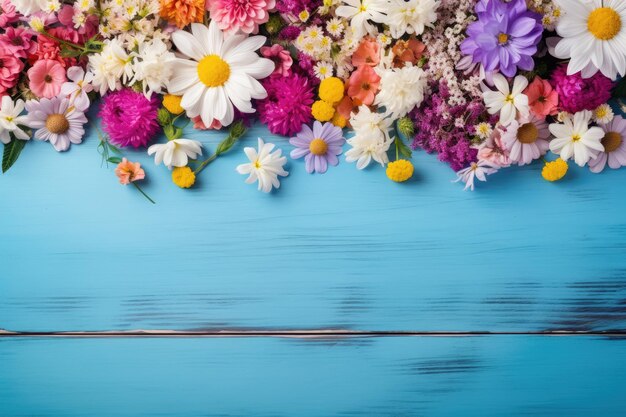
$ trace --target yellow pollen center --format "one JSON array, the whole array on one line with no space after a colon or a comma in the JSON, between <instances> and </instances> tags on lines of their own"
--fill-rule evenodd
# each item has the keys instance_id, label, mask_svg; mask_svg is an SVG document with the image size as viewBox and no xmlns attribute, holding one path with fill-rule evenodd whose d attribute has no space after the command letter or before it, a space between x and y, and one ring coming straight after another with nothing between
<instances>
[{"instance_id":1,"label":"yellow pollen center","mask_svg":"<svg viewBox=\"0 0 626 417\"><path fill-rule=\"evenodd\" d=\"M506 96L505 101L508 103L513 103L514 101L514 100L513 96L509 94L509 95Z\"/></svg>"},{"instance_id":2,"label":"yellow pollen center","mask_svg":"<svg viewBox=\"0 0 626 417\"><path fill-rule=\"evenodd\" d=\"M500 44L504 44L508 42L509 38L509 36L508 35L504 33L500 33L498 36L498 41Z\"/></svg>"},{"instance_id":3,"label":"yellow pollen center","mask_svg":"<svg viewBox=\"0 0 626 417\"><path fill-rule=\"evenodd\" d=\"M367 10L365 6L361 5L359 9L360 12L365 12Z\"/></svg>"},{"instance_id":4,"label":"yellow pollen center","mask_svg":"<svg viewBox=\"0 0 626 417\"><path fill-rule=\"evenodd\" d=\"M13 121L13 117L11 116L6 116L5 119L7 122L11 122Z\"/></svg>"},{"instance_id":5,"label":"yellow pollen center","mask_svg":"<svg viewBox=\"0 0 626 417\"><path fill-rule=\"evenodd\" d=\"M56 134L62 134L68 131L70 126L68 121L64 114L51 114L47 117L45 126L49 132Z\"/></svg>"},{"instance_id":6,"label":"yellow pollen center","mask_svg":"<svg viewBox=\"0 0 626 417\"><path fill-rule=\"evenodd\" d=\"M323 139L317 138L313 140L310 143L309 149L312 154L317 155L325 155L329 146L327 144Z\"/></svg>"},{"instance_id":7,"label":"yellow pollen center","mask_svg":"<svg viewBox=\"0 0 626 417\"><path fill-rule=\"evenodd\" d=\"M602 7L596 9L591 12L588 18L587 23L588 30L598 39L604 41L613 39L620 31L622 26L621 16L613 9L609 7Z\"/></svg>"},{"instance_id":8,"label":"yellow pollen center","mask_svg":"<svg viewBox=\"0 0 626 417\"><path fill-rule=\"evenodd\" d=\"M215 87L222 86L228 81L231 72L229 64L217 55L207 55L198 64L197 71L200 81L208 87Z\"/></svg>"},{"instance_id":9,"label":"yellow pollen center","mask_svg":"<svg viewBox=\"0 0 626 417\"><path fill-rule=\"evenodd\" d=\"M256 169L260 169L261 168L261 164L259 160L257 159L256 161L255 159L254 166Z\"/></svg>"},{"instance_id":10,"label":"yellow pollen center","mask_svg":"<svg viewBox=\"0 0 626 417\"><path fill-rule=\"evenodd\" d=\"M572 140L573 142L577 142L581 140L581 136L577 134L576 134L572 136Z\"/></svg>"},{"instance_id":11,"label":"yellow pollen center","mask_svg":"<svg viewBox=\"0 0 626 417\"><path fill-rule=\"evenodd\" d=\"M518 141L524 144L531 144L537 141L539 132L536 126L532 123L526 123L519 127L517 134Z\"/></svg>"},{"instance_id":12,"label":"yellow pollen center","mask_svg":"<svg viewBox=\"0 0 626 417\"><path fill-rule=\"evenodd\" d=\"M606 153L612 152L618 149L622 143L623 139L620 133L616 132L607 132L601 142L604 147Z\"/></svg>"}]
</instances>

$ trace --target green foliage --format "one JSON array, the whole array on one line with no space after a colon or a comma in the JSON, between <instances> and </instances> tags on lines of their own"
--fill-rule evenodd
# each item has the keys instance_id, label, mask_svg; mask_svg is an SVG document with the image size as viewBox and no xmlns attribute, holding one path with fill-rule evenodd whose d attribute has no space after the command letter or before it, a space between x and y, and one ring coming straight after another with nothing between
<instances>
[{"instance_id":1,"label":"green foliage","mask_svg":"<svg viewBox=\"0 0 626 417\"><path fill-rule=\"evenodd\" d=\"M400 155L407 159L411 159L412 155L412 151L403 141L403 140L396 136L395 140L396 148Z\"/></svg>"},{"instance_id":2,"label":"green foliage","mask_svg":"<svg viewBox=\"0 0 626 417\"><path fill-rule=\"evenodd\" d=\"M4 148L2 160L2 172L4 173L8 171L18 159L26 143L26 141L13 138L10 143L4 145Z\"/></svg>"}]
</instances>

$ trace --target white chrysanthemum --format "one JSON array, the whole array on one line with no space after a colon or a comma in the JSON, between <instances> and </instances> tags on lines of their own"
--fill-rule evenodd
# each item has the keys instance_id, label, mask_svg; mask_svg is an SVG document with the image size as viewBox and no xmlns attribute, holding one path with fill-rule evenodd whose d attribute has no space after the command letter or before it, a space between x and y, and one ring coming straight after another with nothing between
<instances>
[{"instance_id":1,"label":"white chrysanthemum","mask_svg":"<svg viewBox=\"0 0 626 417\"><path fill-rule=\"evenodd\" d=\"M242 164L238 165L236 169L240 174L249 175L245 182L249 184L258 181L258 190L268 193L274 188L280 188L280 183L278 176L287 176L288 172L283 168L287 161L287 157L281 156L282 152L280 149L272 152L276 145L270 143L266 143L260 138L258 138L258 149L250 147L244 148L244 151L251 163Z\"/></svg>"},{"instance_id":2,"label":"white chrysanthemum","mask_svg":"<svg viewBox=\"0 0 626 417\"><path fill-rule=\"evenodd\" d=\"M375 104L379 106L384 106L387 114L391 115L394 120L404 116L415 107L420 105L424 98L424 93L427 83L426 77L424 71L418 67L407 65L402 68L396 68L383 70L378 74L381 76L380 91L376 94Z\"/></svg>"},{"instance_id":3,"label":"white chrysanthemum","mask_svg":"<svg viewBox=\"0 0 626 417\"><path fill-rule=\"evenodd\" d=\"M167 84L173 73L173 63L175 59L175 55L168 50L168 46L161 40L156 39L149 42L140 44L134 60L133 68L135 76L131 83L141 82L144 95L149 98L152 93L161 94L164 88Z\"/></svg>"},{"instance_id":4,"label":"white chrysanthemum","mask_svg":"<svg viewBox=\"0 0 626 417\"><path fill-rule=\"evenodd\" d=\"M17 12L18 12L24 16L28 16L43 10L47 3L47 0L10 0L14 6Z\"/></svg>"},{"instance_id":5,"label":"white chrysanthemum","mask_svg":"<svg viewBox=\"0 0 626 417\"><path fill-rule=\"evenodd\" d=\"M244 113L252 113L256 111L251 104L251 99L264 99L268 93L257 80L269 76L276 66L271 60L259 57L255 51L263 45L266 38L262 36L231 35L225 39L216 22L212 20L208 28L201 24L195 23L191 25L191 33L179 29L172 34L172 40L180 52L190 59L176 59L173 65L174 75L168 83L168 90L170 94L183 96L181 104L190 118L201 116L203 123L209 127L216 119L224 126L230 125L234 117L234 107Z\"/></svg>"},{"instance_id":6,"label":"white chrysanthemum","mask_svg":"<svg viewBox=\"0 0 626 417\"><path fill-rule=\"evenodd\" d=\"M188 163L188 159L195 159L202 154L202 145L198 140L182 139L178 139L170 140L163 144L155 144L150 146L147 151L148 155L155 154L155 164L163 163L165 165L170 169L173 167L185 167Z\"/></svg>"},{"instance_id":7,"label":"white chrysanthemum","mask_svg":"<svg viewBox=\"0 0 626 417\"><path fill-rule=\"evenodd\" d=\"M437 18L436 10L439 6L439 0L391 0L387 15L387 23L394 38L399 38L406 33L418 35L422 34L427 26L432 27Z\"/></svg>"},{"instance_id":8,"label":"white chrysanthemum","mask_svg":"<svg viewBox=\"0 0 626 417\"><path fill-rule=\"evenodd\" d=\"M393 120L385 115L380 113L372 112L367 105L359 106L358 113L353 113L350 119L350 123L353 129L355 136L346 141L352 147L345 153L347 162L356 162L357 168L362 170L369 165L373 160L379 163L383 166L389 162L387 152L393 141L389 133Z\"/></svg>"},{"instance_id":9,"label":"white chrysanthemum","mask_svg":"<svg viewBox=\"0 0 626 417\"><path fill-rule=\"evenodd\" d=\"M321 61L314 66L314 70L315 74L318 79L323 80L325 79L333 76L333 68L331 64L327 62Z\"/></svg>"},{"instance_id":10,"label":"white chrysanthemum","mask_svg":"<svg viewBox=\"0 0 626 417\"><path fill-rule=\"evenodd\" d=\"M607 124L611 122L615 116L613 110L609 104L602 104L596 108L593 112L593 118L596 123Z\"/></svg>"},{"instance_id":11,"label":"white chrysanthemum","mask_svg":"<svg viewBox=\"0 0 626 417\"><path fill-rule=\"evenodd\" d=\"M575 162L580 166L584 166L590 159L595 158L599 152L603 152L604 148L601 142L604 136L604 131L599 127L588 127L592 117L592 111L585 110L577 113L571 118L564 119L563 124L555 123L549 125L549 131L556 137L550 143L550 150L554 153L559 155L563 160L567 160L573 157Z\"/></svg>"},{"instance_id":12,"label":"white chrysanthemum","mask_svg":"<svg viewBox=\"0 0 626 417\"><path fill-rule=\"evenodd\" d=\"M489 123L485 122L482 122L474 126L475 132L476 130L476 135L481 139L485 140L491 136L493 132L493 128L492 127Z\"/></svg>"},{"instance_id":13,"label":"white chrysanthemum","mask_svg":"<svg viewBox=\"0 0 626 417\"><path fill-rule=\"evenodd\" d=\"M386 23L386 12L388 8L388 0L343 0L341 5L336 10L336 15L350 20L350 25L353 29L356 37L360 38L368 33L375 34L375 28L369 21L377 23Z\"/></svg>"},{"instance_id":14,"label":"white chrysanthemum","mask_svg":"<svg viewBox=\"0 0 626 417\"><path fill-rule=\"evenodd\" d=\"M132 57L130 57L118 39L113 39L105 43L101 52L89 56L89 68L94 75L92 82L95 89L99 90L100 95L104 95L108 91L112 91L120 89L123 83L125 84L131 79L133 74L132 65Z\"/></svg>"},{"instance_id":15,"label":"white chrysanthemum","mask_svg":"<svg viewBox=\"0 0 626 417\"><path fill-rule=\"evenodd\" d=\"M334 17L328 21L326 25L326 29L330 35L335 36L333 37L338 37L343 33L344 27L344 22L341 18Z\"/></svg>"},{"instance_id":16,"label":"white chrysanthemum","mask_svg":"<svg viewBox=\"0 0 626 417\"><path fill-rule=\"evenodd\" d=\"M507 80L502 74L493 74L493 81L497 91L492 90L483 84L481 86L484 101L490 114L500 114L500 123L505 126L512 122L518 114L526 117L529 113L528 97L522 93L528 84L528 80L523 76L519 75L514 80L512 91L510 88Z\"/></svg>"},{"instance_id":17,"label":"white chrysanthemum","mask_svg":"<svg viewBox=\"0 0 626 417\"><path fill-rule=\"evenodd\" d=\"M564 59L571 58L568 67L568 74L573 74L580 71L584 78L593 76L597 71L601 71L605 76L611 79L626 75L626 0L593 0L587 1L555 0L562 11L562 15L556 27L557 34L563 38L556 46L553 54L557 57Z\"/></svg>"},{"instance_id":18,"label":"white chrysanthemum","mask_svg":"<svg viewBox=\"0 0 626 417\"><path fill-rule=\"evenodd\" d=\"M21 114L25 106L24 100L18 99L14 103L9 95L4 95L0 103L0 142L7 144L11 141L11 132L18 139L25 140L29 140L30 136L22 128L28 126L27 116Z\"/></svg>"}]
</instances>

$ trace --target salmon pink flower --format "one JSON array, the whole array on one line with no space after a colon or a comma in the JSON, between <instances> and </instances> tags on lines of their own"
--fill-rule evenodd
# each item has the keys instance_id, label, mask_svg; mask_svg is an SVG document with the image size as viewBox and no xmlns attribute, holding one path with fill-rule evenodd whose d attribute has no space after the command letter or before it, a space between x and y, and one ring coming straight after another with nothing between
<instances>
[{"instance_id":1,"label":"salmon pink flower","mask_svg":"<svg viewBox=\"0 0 626 417\"><path fill-rule=\"evenodd\" d=\"M64 82L67 82L65 69L63 67L58 61L47 59L36 62L28 71L29 83L31 91L40 98L52 98L58 95Z\"/></svg>"},{"instance_id":2,"label":"salmon pink flower","mask_svg":"<svg viewBox=\"0 0 626 417\"><path fill-rule=\"evenodd\" d=\"M363 39L354 53L352 57L352 65L355 67L359 67L363 65L366 65L374 67L380 62L380 46L378 42L372 38L368 37Z\"/></svg>"},{"instance_id":3,"label":"salmon pink flower","mask_svg":"<svg viewBox=\"0 0 626 417\"><path fill-rule=\"evenodd\" d=\"M127 185L134 181L141 180L145 178L145 171L141 167L140 162L133 162L129 161L124 157L121 162L116 166L115 173L119 179L120 184Z\"/></svg>"},{"instance_id":4,"label":"salmon pink flower","mask_svg":"<svg viewBox=\"0 0 626 417\"><path fill-rule=\"evenodd\" d=\"M348 87L347 92L349 97L358 105L364 104L369 106L373 103L376 93L378 90L381 78L371 66L363 65L353 72L348 81L347 85Z\"/></svg>"},{"instance_id":5,"label":"salmon pink flower","mask_svg":"<svg viewBox=\"0 0 626 417\"><path fill-rule=\"evenodd\" d=\"M556 115L558 112L557 108L558 104L558 93L554 90L549 82L538 76L536 76L523 93L528 96L529 105L531 113L540 118L544 118L549 115Z\"/></svg>"}]
</instances>

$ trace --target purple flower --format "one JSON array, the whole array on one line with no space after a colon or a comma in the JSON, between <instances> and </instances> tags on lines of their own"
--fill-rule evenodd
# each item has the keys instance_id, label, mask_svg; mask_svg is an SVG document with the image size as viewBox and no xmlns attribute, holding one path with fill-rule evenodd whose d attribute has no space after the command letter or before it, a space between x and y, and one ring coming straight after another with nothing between
<instances>
[{"instance_id":1,"label":"purple flower","mask_svg":"<svg viewBox=\"0 0 626 417\"><path fill-rule=\"evenodd\" d=\"M514 77L518 68L529 71L533 69L534 63L532 56L537 52L537 47L543 32L540 15L528 10L525 0L514 0L507 3L501 0L494 0L488 1L482 0L474 7L479 20L468 26L467 33L468 37L461 43L461 50L464 55L471 55L474 63L481 63L487 73L499 69L506 77Z\"/></svg>"},{"instance_id":2,"label":"purple flower","mask_svg":"<svg viewBox=\"0 0 626 417\"><path fill-rule=\"evenodd\" d=\"M614 83L600 72L598 72L589 78L583 78L580 72L572 75L567 75L567 64L563 64L556 68L552 75L551 80L558 94L560 108L570 113L575 113L584 110L593 110L602 104L606 103L611 97L611 93Z\"/></svg>"},{"instance_id":3,"label":"purple flower","mask_svg":"<svg viewBox=\"0 0 626 417\"><path fill-rule=\"evenodd\" d=\"M102 119L103 129L109 136L112 143L118 146L124 147L131 146L135 148L146 146L159 129L157 118L159 99L153 95L152 99L148 99L142 94L127 88L110 93L103 98L99 114Z\"/></svg>"},{"instance_id":4,"label":"purple flower","mask_svg":"<svg viewBox=\"0 0 626 417\"><path fill-rule=\"evenodd\" d=\"M65 98L54 97L50 99L44 98L38 101L36 100L29 100L26 104L26 109L28 113L28 125L35 130L34 137L37 139L50 142L58 152L69 150L70 144L80 144L85 133L84 126L87 122L85 114L70 104L69 100Z\"/></svg>"},{"instance_id":5,"label":"purple flower","mask_svg":"<svg viewBox=\"0 0 626 417\"><path fill-rule=\"evenodd\" d=\"M297 147L290 154L291 158L297 159L305 156L305 166L308 173L319 172L317 173L325 173L329 164L335 166L339 163L337 156L342 153L342 147L345 141L341 128L335 126L331 123L321 123L315 120L312 131L307 125L303 125L301 131L294 137L290 138L289 143Z\"/></svg>"},{"instance_id":6,"label":"purple flower","mask_svg":"<svg viewBox=\"0 0 626 417\"><path fill-rule=\"evenodd\" d=\"M270 132L286 136L295 134L299 132L302 125L307 123L312 119L311 112L311 106L313 103L313 89L308 79L297 74L293 74L286 77L271 77L264 80L263 85L266 90L268 95L265 99L258 101L257 108L261 122L267 125Z\"/></svg>"}]
</instances>

